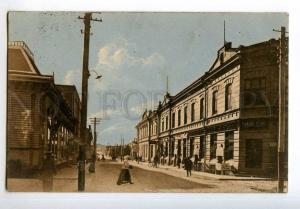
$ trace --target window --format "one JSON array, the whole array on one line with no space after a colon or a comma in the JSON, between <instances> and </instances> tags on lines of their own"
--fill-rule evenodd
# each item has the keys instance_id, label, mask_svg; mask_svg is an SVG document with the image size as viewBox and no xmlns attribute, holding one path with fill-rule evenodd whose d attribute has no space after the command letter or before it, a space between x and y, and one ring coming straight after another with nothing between
<instances>
[{"instance_id":1,"label":"window","mask_svg":"<svg viewBox=\"0 0 300 209\"><path fill-rule=\"evenodd\" d=\"M204 98L201 98L200 103L200 119L203 119L204 117Z\"/></svg>"},{"instance_id":2,"label":"window","mask_svg":"<svg viewBox=\"0 0 300 209\"><path fill-rule=\"evenodd\" d=\"M166 116L166 130L168 130L168 116Z\"/></svg>"},{"instance_id":3,"label":"window","mask_svg":"<svg viewBox=\"0 0 300 209\"><path fill-rule=\"evenodd\" d=\"M175 155L174 154L174 150L175 144L174 138L171 138L170 143L170 150L169 151L171 156Z\"/></svg>"},{"instance_id":4,"label":"window","mask_svg":"<svg viewBox=\"0 0 300 209\"><path fill-rule=\"evenodd\" d=\"M203 135L201 136L200 137L200 146L199 155L200 159L204 158L205 156L205 136Z\"/></svg>"},{"instance_id":5,"label":"window","mask_svg":"<svg viewBox=\"0 0 300 209\"><path fill-rule=\"evenodd\" d=\"M223 64L224 62L224 55L223 51L220 55L220 64Z\"/></svg>"},{"instance_id":6,"label":"window","mask_svg":"<svg viewBox=\"0 0 300 209\"><path fill-rule=\"evenodd\" d=\"M265 119L246 119L248 120L243 120L241 124L242 128L245 129L266 129L268 126L268 121Z\"/></svg>"},{"instance_id":7,"label":"window","mask_svg":"<svg viewBox=\"0 0 300 209\"><path fill-rule=\"evenodd\" d=\"M246 140L246 167L249 168L260 168L262 164L262 141L257 139L250 139Z\"/></svg>"},{"instance_id":8,"label":"window","mask_svg":"<svg viewBox=\"0 0 300 209\"><path fill-rule=\"evenodd\" d=\"M232 93L232 84L228 84L227 86L226 84L225 91L225 110L227 110L231 109Z\"/></svg>"},{"instance_id":9,"label":"window","mask_svg":"<svg viewBox=\"0 0 300 209\"><path fill-rule=\"evenodd\" d=\"M195 103L192 103L191 106L191 122L194 122L195 118Z\"/></svg>"},{"instance_id":10,"label":"window","mask_svg":"<svg viewBox=\"0 0 300 209\"><path fill-rule=\"evenodd\" d=\"M178 110L178 126L182 125L181 124L181 110Z\"/></svg>"},{"instance_id":11,"label":"window","mask_svg":"<svg viewBox=\"0 0 300 209\"><path fill-rule=\"evenodd\" d=\"M259 77L261 78L257 78L247 79L245 80L245 84L244 89L245 87L244 100L244 105L249 106L254 105L265 105L266 101L265 103L266 79L265 77Z\"/></svg>"},{"instance_id":12,"label":"window","mask_svg":"<svg viewBox=\"0 0 300 209\"><path fill-rule=\"evenodd\" d=\"M212 159L216 158L217 141L217 134L211 134L210 137L210 159Z\"/></svg>"},{"instance_id":13,"label":"window","mask_svg":"<svg viewBox=\"0 0 300 209\"><path fill-rule=\"evenodd\" d=\"M187 106L185 106L184 109L184 124L188 123L187 122Z\"/></svg>"},{"instance_id":14,"label":"window","mask_svg":"<svg viewBox=\"0 0 300 209\"><path fill-rule=\"evenodd\" d=\"M173 112L172 115L172 128L176 127L175 126L175 112Z\"/></svg>"},{"instance_id":15,"label":"window","mask_svg":"<svg viewBox=\"0 0 300 209\"><path fill-rule=\"evenodd\" d=\"M165 152L164 153L166 157L168 154L168 146L169 148L168 143L167 141L165 144Z\"/></svg>"},{"instance_id":16,"label":"window","mask_svg":"<svg viewBox=\"0 0 300 209\"><path fill-rule=\"evenodd\" d=\"M224 158L225 162L227 160L233 159L234 149L234 132L232 131L228 132L226 132L225 135L225 145L224 154Z\"/></svg>"},{"instance_id":17,"label":"window","mask_svg":"<svg viewBox=\"0 0 300 209\"><path fill-rule=\"evenodd\" d=\"M214 91L212 94L212 114L216 114L217 112L217 101L218 91Z\"/></svg>"},{"instance_id":18,"label":"window","mask_svg":"<svg viewBox=\"0 0 300 209\"><path fill-rule=\"evenodd\" d=\"M161 124L162 130L163 132L164 130L164 118L162 121L162 126Z\"/></svg>"},{"instance_id":19,"label":"window","mask_svg":"<svg viewBox=\"0 0 300 209\"><path fill-rule=\"evenodd\" d=\"M193 157L194 155L194 141L195 141L193 137L191 137L190 140L190 150L189 148L190 152L188 156L190 157Z\"/></svg>"}]
</instances>

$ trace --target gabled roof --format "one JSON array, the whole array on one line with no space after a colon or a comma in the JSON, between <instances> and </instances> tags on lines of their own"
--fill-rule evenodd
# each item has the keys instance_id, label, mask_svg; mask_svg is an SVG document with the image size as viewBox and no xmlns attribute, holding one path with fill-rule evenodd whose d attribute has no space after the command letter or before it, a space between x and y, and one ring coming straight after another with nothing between
<instances>
[{"instance_id":1,"label":"gabled roof","mask_svg":"<svg viewBox=\"0 0 300 209\"><path fill-rule=\"evenodd\" d=\"M219 67L228 60L236 54L237 50L236 48L232 48L232 44L231 42L227 42L223 47L219 49L217 55L216 59L213 64L210 68L208 72L210 72L218 68Z\"/></svg>"}]
</instances>

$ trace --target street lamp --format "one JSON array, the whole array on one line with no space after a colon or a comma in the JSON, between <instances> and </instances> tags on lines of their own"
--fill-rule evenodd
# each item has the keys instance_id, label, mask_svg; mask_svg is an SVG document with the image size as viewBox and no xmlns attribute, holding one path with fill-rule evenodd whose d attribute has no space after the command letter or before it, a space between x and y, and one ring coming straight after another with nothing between
<instances>
[{"instance_id":1,"label":"street lamp","mask_svg":"<svg viewBox=\"0 0 300 209\"><path fill-rule=\"evenodd\" d=\"M96 75L95 79L97 80L103 77L101 76L103 75L99 75L95 70L90 70L89 72L94 72ZM90 77L90 73L89 74Z\"/></svg>"}]
</instances>

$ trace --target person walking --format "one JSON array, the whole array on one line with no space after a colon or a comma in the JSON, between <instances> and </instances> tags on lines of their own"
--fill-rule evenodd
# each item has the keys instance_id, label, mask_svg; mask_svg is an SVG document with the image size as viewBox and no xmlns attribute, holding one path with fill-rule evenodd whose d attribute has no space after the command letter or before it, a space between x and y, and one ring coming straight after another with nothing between
<instances>
[{"instance_id":1,"label":"person walking","mask_svg":"<svg viewBox=\"0 0 300 209\"><path fill-rule=\"evenodd\" d=\"M43 164L42 175L43 190L44 192L48 192L53 190L53 178L55 174L56 176L56 167L54 159L54 157L51 152L46 152L46 158Z\"/></svg>"},{"instance_id":2,"label":"person walking","mask_svg":"<svg viewBox=\"0 0 300 209\"><path fill-rule=\"evenodd\" d=\"M154 167L157 168L158 166L158 162L159 160L157 155L155 155L154 160Z\"/></svg>"},{"instance_id":3,"label":"person walking","mask_svg":"<svg viewBox=\"0 0 300 209\"><path fill-rule=\"evenodd\" d=\"M185 169L187 172L187 177L190 176L191 176L191 172L193 164L193 163L190 158L189 156L185 161L184 163L185 167Z\"/></svg>"},{"instance_id":4,"label":"person walking","mask_svg":"<svg viewBox=\"0 0 300 209\"><path fill-rule=\"evenodd\" d=\"M130 173L129 169L133 168L131 167L133 166L129 165L128 159L129 158L125 157L122 167L121 171L119 175L118 182L117 180L117 185L122 185L120 184L128 183L133 184L133 182L132 182Z\"/></svg>"},{"instance_id":5,"label":"person walking","mask_svg":"<svg viewBox=\"0 0 300 209\"><path fill-rule=\"evenodd\" d=\"M177 163L178 169L180 169L181 161L180 155L179 157L178 155Z\"/></svg>"}]
</instances>

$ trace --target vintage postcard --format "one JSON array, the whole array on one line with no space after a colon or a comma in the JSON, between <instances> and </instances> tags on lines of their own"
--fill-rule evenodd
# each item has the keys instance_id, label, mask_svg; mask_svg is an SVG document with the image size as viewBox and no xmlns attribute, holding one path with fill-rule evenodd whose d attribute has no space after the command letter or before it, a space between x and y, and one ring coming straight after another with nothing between
<instances>
[{"instance_id":1,"label":"vintage postcard","mask_svg":"<svg viewBox=\"0 0 300 209\"><path fill-rule=\"evenodd\" d=\"M287 13L227 13L175 12L171 13L155 12L12 12L7 13L8 23L7 66L7 108L6 189L10 192L150 192L211 193L284 193L288 192L288 33L289 18Z\"/></svg>"}]
</instances>

